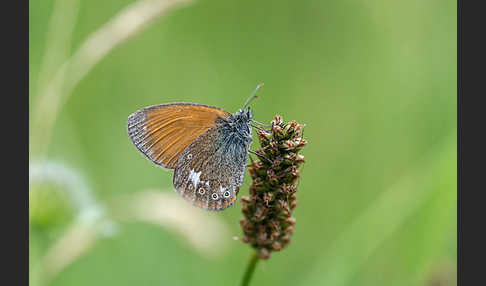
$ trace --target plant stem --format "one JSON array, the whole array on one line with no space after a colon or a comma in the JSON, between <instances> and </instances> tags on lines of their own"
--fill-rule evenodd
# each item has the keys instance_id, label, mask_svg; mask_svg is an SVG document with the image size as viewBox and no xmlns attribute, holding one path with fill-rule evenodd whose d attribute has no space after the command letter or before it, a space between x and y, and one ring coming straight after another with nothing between
<instances>
[{"instance_id":1,"label":"plant stem","mask_svg":"<svg viewBox=\"0 0 486 286\"><path fill-rule=\"evenodd\" d=\"M259 259L258 255L255 251L254 253L250 258L247 268L242 281L241 286L248 286L251 279L256 265Z\"/></svg>"}]
</instances>

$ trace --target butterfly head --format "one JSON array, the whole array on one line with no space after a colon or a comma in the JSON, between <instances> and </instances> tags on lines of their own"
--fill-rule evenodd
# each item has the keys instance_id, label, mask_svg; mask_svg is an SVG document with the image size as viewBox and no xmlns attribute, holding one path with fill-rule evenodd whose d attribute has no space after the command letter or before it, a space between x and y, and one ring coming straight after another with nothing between
<instances>
[{"instance_id":1,"label":"butterfly head","mask_svg":"<svg viewBox=\"0 0 486 286\"><path fill-rule=\"evenodd\" d=\"M250 122L252 121L253 117L252 111L251 110L249 106L247 110L242 110L240 109L234 116L239 118L239 120L245 121L249 123Z\"/></svg>"},{"instance_id":2,"label":"butterfly head","mask_svg":"<svg viewBox=\"0 0 486 286\"><path fill-rule=\"evenodd\" d=\"M247 138L251 138L251 126L250 124L252 120L252 113L249 107L247 110L241 110L241 109L232 116L228 122L233 134L240 136L238 137Z\"/></svg>"}]
</instances>

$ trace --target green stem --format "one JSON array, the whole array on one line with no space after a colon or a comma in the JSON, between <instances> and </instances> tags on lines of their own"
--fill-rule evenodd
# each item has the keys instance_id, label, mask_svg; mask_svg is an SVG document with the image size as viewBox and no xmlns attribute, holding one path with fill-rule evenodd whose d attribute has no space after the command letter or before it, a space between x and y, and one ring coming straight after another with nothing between
<instances>
[{"instance_id":1,"label":"green stem","mask_svg":"<svg viewBox=\"0 0 486 286\"><path fill-rule=\"evenodd\" d=\"M241 286L248 286L251 279L256 265L259 259L258 254L255 252L250 258L247 268L242 281Z\"/></svg>"}]
</instances>

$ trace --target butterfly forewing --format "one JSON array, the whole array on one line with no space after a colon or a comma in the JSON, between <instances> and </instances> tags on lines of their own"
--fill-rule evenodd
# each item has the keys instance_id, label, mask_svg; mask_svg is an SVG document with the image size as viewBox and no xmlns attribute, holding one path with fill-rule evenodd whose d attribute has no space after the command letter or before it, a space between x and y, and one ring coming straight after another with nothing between
<instances>
[{"instance_id":1,"label":"butterfly forewing","mask_svg":"<svg viewBox=\"0 0 486 286\"><path fill-rule=\"evenodd\" d=\"M141 109L135 112L129 116L127 124L127 130L132 143L148 158L153 162L165 168L174 169L182 152L197 138L211 128L215 126L217 120L231 116L231 114L219 108L204 105L188 103L172 103L152 106Z\"/></svg>"},{"instance_id":2,"label":"butterfly forewing","mask_svg":"<svg viewBox=\"0 0 486 286\"><path fill-rule=\"evenodd\" d=\"M229 144L221 138L221 129L216 126L210 129L199 137L182 152L175 169L173 181L175 189L180 195L190 202L199 207L210 210L222 210L234 204L239 188L243 182L244 175L248 153L248 145L243 143Z\"/></svg>"}]
</instances>

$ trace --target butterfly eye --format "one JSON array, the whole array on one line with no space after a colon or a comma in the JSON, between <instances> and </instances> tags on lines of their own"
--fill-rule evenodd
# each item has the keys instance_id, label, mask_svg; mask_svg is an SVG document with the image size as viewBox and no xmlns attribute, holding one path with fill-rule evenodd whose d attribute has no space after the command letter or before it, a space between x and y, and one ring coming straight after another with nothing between
<instances>
[{"instance_id":1,"label":"butterfly eye","mask_svg":"<svg viewBox=\"0 0 486 286\"><path fill-rule=\"evenodd\" d=\"M188 158L189 160L192 159L192 154L188 154L187 156L187 160Z\"/></svg>"},{"instance_id":2,"label":"butterfly eye","mask_svg":"<svg viewBox=\"0 0 486 286\"><path fill-rule=\"evenodd\" d=\"M205 191L203 188L199 188L198 192L200 195L204 195Z\"/></svg>"},{"instance_id":3,"label":"butterfly eye","mask_svg":"<svg viewBox=\"0 0 486 286\"><path fill-rule=\"evenodd\" d=\"M218 198L218 195L215 193L212 194L212 199L215 200L219 199Z\"/></svg>"},{"instance_id":4,"label":"butterfly eye","mask_svg":"<svg viewBox=\"0 0 486 286\"><path fill-rule=\"evenodd\" d=\"M229 198L230 196L230 192L229 191L225 191L223 195L225 199L226 198Z\"/></svg>"}]
</instances>

